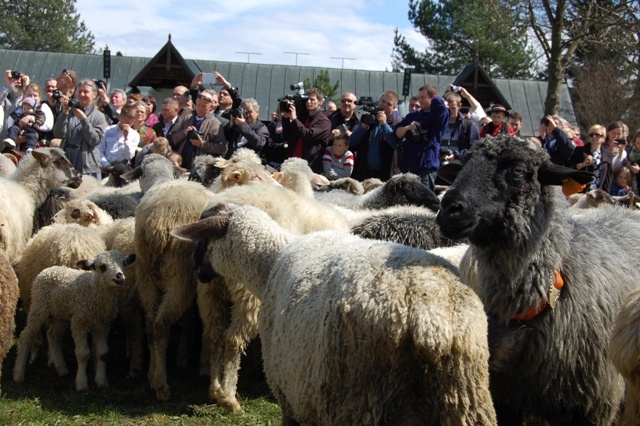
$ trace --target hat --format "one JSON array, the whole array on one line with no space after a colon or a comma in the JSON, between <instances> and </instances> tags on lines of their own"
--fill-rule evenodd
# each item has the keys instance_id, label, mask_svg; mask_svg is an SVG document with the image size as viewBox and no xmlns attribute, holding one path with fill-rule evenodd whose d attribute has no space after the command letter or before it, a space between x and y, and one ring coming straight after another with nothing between
<instances>
[{"instance_id":1,"label":"hat","mask_svg":"<svg viewBox=\"0 0 640 426\"><path fill-rule=\"evenodd\" d=\"M494 104L489 111L489 113L498 112L502 112L506 114L507 114L507 110L503 105L499 104Z\"/></svg>"},{"instance_id":2,"label":"hat","mask_svg":"<svg viewBox=\"0 0 640 426\"><path fill-rule=\"evenodd\" d=\"M27 104L28 105L33 109L35 110L37 106L37 101L32 97L27 97L23 99L22 104L23 105Z\"/></svg>"}]
</instances>

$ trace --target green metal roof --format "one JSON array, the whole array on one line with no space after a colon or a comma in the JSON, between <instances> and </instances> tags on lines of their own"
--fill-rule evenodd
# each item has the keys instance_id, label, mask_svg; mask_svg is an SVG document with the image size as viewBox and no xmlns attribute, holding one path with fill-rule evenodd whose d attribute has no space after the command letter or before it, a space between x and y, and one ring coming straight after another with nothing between
<instances>
[{"instance_id":1,"label":"green metal roof","mask_svg":"<svg viewBox=\"0 0 640 426\"><path fill-rule=\"evenodd\" d=\"M268 120L271 112L277 108L277 99L290 92L289 86L306 78L312 81L323 71L327 71L331 82L339 81L339 93L350 91L359 96L377 96L388 89L402 94L403 73L286 65L258 64L187 59L180 58L180 62L186 65L188 75L194 75L201 71L206 72L220 71L233 86L239 86L241 97L254 97L261 106L259 119ZM0 49L0 62L4 68L26 72L34 83L43 84L47 78L57 77L62 69L74 69L80 78L102 78L102 54L77 54L7 50ZM493 79L493 83L499 92L500 98L523 116L523 135L537 135L538 124L543 115L547 83L540 81ZM142 72L149 64L152 58L121 56L112 56L110 87L129 90L131 81L140 79ZM432 84L439 88L440 93L444 93L449 85L455 81L458 76L443 76L413 73L411 77L411 93L416 93L420 87L426 84ZM575 117L567 86L563 84L560 94L560 115L575 123ZM189 85L190 81L182 81L181 84ZM163 49L170 45L170 40Z\"/></svg>"}]
</instances>

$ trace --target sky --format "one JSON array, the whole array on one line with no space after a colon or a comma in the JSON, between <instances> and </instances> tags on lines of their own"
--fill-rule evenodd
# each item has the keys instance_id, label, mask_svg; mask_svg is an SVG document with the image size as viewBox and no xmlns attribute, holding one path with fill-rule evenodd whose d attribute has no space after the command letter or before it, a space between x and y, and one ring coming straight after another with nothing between
<instances>
[{"instance_id":1,"label":"sky","mask_svg":"<svg viewBox=\"0 0 640 426\"><path fill-rule=\"evenodd\" d=\"M307 66L369 70L391 70L391 57L394 33L396 26L413 46L421 50L425 48L427 42L412 26L407 17L409 0L327 0L311 1L289 0L228 0L224 1L162 0L111 0L105 3L92 0L76 0L76 9L88 29L94 34L96 50L108 46L113 56L118 51L127 56L153 57L167 41L169 33L173 44L185 59L199 59L236 62L294 65ZM283 52L298 52L297 57Z\"/></svg>"}]
</instances>

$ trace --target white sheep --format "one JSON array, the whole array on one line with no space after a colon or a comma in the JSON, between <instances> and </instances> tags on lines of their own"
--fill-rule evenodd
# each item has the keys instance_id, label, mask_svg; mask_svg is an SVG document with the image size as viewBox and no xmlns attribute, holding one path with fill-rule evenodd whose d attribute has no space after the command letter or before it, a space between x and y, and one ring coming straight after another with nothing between
<instances>
[{"instance_id":1,"label":"white sheep","mask_svg":"<svg viewBox=\"0 0 640 426\"><path fill-rule=\"evenodd\" d=\"M222 205L209 212L210 216L196 223L171 232L173 236L188 241L209 239L205 261L224 277L244 284L263 302L259 322L265 371L268 382L283 411L282 424L376 424L392 422L402 424L495 424L496 420L489 390L487 322L480 299L459 280L456 269L443 259L423 251L396 244L362 239L343 232L326 231L298 237L283 229L263 212L250 206Z\"/></svg>"},{"instance_id":2,"label":"white sheep","mask_svg":"<svg viewBox=\"0 0 640 426\"><path fill-rule=\"evenodd\" d=\"M90 354L87 335L91 333L97 362L95 377L95 381L98 386L106 386L106 355L108 351L107 340L110 327L117 313L117 293L119 286L124 283L125 277L122 269L136 259L134 253L127 256L116 250L99 253L92 262L86 260L80 261L78 266L90 272L80 271L62 266L50 267L41 272L34 282L32 290L33 302L27 318L27 325L20 335L17 358L13 374L14 381L19 383L24 381L26 363L31 345L40 331L50 321L54 323L47 330L49 345L50 361L60 376L68 373L60 345L60 336L55 334L63 328L59 323L70 322L78 368L75 381L76 391L88 390L86 369Z\"/></svg>"},{"instance_id":3,"label":"white sheep","mask_svg":"<svg viewBox=\"0 0 640 426\"><path fill-rule=\"evenodd\" d=\"M75 223L82 226L96 228L104 225L113 223L113 218L104 210L100 208L93 202L86 199L81 198L79 199L73 199L68 202L65 207L53 216L52 221L53 224L66 224Z\"/></svg>"},{"instance_id":4,"label":"white sheep","mask_svg":"<svg viewBox=\"0 0 640 426\"><path fill-rule=\"evenodd\" d=\"M41 148L24 157L15 172L8 177L0 179L0 250L6 254L10 262L17 263L33 231L34 216L37 208L43 203L51 189L65 185L75 187L79 186L82 178L65 156L64 152L57 148Z\"/></svg>"},{"instance_id":5,"label":"white sheep","mask_svg":"<svg viewBox=\"0 0 640 426\"><path fill-rule=\"evenodd\" d=\"M7 354L13 345L15 326L15 316L19 293L18 286L18 281L13 269L5 255L0 252L0 378L1 378L3 362Z\"/></svg>"},{"instance_id":6,"label":"white sheep","mask_svg":"<svg viewBox=\"0 0 640 426\"><path fill-rule=\"evenodd\" d=\"M16 170L16 163L9 158L8 156L4 155L0 155L0 177L3 177L7 176Z\"/></svg>"}]
</instances>

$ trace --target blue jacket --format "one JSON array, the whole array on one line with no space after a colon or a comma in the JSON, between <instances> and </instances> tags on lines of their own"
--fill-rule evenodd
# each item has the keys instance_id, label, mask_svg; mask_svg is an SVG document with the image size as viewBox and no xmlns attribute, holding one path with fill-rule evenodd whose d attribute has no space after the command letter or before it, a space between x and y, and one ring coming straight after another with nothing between
<instances>
[{"instance_id":1,"label":"blue jacket","mask_svg":"<svg viewBox=\"0 0 640 426\"><path fill-rule=\"evenodd\" d=\"M575 149L575 147L564 131L557 127L552 132L552 138L545 137L543 145L544 150L548 153L552 163L559 165L569 165L568 163Z\"/></svg>"},{"instance_id":2,"label":"blue jacket","mask_svg":"<svg viewBox=\"0 0 640 426\"><path fill-rule=\"evenodd\" d=\"M430 110L426 111L419 110L410 113L394 127L394 130L407 125L414 121L418 121L426 134L426 138L419 142L415 142L408 140L404 141L402 149L398 151L398 166L403 173L411 172L420 175L426 173L434 172L440 167L439 154L442 133L447 125L449 117L449 111L441 97L432 98Z\"/></svg>"}]
</instances>

